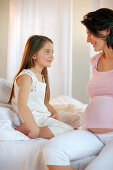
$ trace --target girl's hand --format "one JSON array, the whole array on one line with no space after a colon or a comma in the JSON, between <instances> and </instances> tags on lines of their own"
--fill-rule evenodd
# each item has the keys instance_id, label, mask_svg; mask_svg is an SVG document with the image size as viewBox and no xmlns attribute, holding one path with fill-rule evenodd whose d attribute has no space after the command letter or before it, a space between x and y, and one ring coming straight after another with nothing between
<instances>
[{"instance_id":1,"label":"girl's hand","mask_svg":"<svg viewBox=\"0 0 113 170\"><path fill-rule=\"evenodd\" d=\"M27 136L29 132L29 129L25 123L22 123L21 125L14 128L15 130L19 131Z\"/></svg>"},{"instance_id":2,"label":"girl's hand","mask_svg":"<svg viewBox=\"0 0 113 170\"><path fill-rule=\"evenodd\" d=\"M29 131L28 135L27 136L32 139L34 139L38 138L39 134L39 130L40 131L38 126Z\"/></svg>"},{"instance_id":3,"label":"girl's hand","mask_svg":"<svg viewBox=\"0 0 113 170\"><path fill-rule=\"evenodd\" d=\"M59 114L60 113L56 112L55 113L50 116L50 117L55 119L61 121L60 118Z\"/></svg>"}]
</instances>

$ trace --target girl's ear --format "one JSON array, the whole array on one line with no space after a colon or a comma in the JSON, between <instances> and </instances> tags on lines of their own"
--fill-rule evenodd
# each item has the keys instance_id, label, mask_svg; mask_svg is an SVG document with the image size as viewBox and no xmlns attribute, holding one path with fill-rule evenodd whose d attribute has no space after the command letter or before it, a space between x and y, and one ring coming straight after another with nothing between
<instances>
[{"instance_id":1,"label":"girl's ear","mask_svg":"<svg viewBox=\"0 0 113 170\"><path fill-rule=\"evenodd\" d=\"M33 59L35 60L36 59L36 55L33 55L32 58Z\"/></svg>"}]
</instances>

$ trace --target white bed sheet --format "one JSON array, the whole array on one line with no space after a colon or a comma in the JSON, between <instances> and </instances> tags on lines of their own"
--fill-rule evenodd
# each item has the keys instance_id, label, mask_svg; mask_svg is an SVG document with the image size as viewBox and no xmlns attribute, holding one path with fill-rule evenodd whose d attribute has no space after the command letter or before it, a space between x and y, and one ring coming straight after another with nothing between
<instances>
[{"instance_id":1,"label":"white bed sheet","mask_svg":"<svg viewBox=\"0 0 113 170\"><path fill-rule=\"evenodd\" d=\"M48 169L45 164L43 158L42 154L42 150L44 145L47 141L46 139L40 139L42 138L28 141L0 141L0 170L48 170ZM72 166L73 166L74 170L84 170L84 168L96 157L89 157L82 160L75 161L71 162Z\"/></svg>"},{"instance_id":2,"label":"white bed sheet","mask_svg":"<svg viewBox=\"0 0 113 170\"><path fill-rule=\"evenodd\" d=\"M41 152L44 145L47 140L45 139L33 139L29 141L0 141L0 170L46 170L48 169L44 163L43 157L42 156L42 152Z\"/></svg>"},{"instance_id":3,"label":"white bed sheet","mask_svg":"<svg viewBox=\"0 0 113 170\"><path fill-rule=\"evenodd\" d=\"M15 130L12 130L7 132L10 133L5 137L8 139L9 139L12 137L8 135L10 134L13 135L14 138L12 138L13 140L0 140L0 170L48 170L48 169L44 163L43 157L42 155L42 151L44 144L49 140L45 139L40 139L42 138L29 140L25 139L24 141L24 136L21 135L19 131L16 135L14 131ZM82 112L83 114L85 107L86 109L86 105L70 97L66 96L58 96L60 97L51 100L51 104L61 113L63 121L66 122L68 118L68 123L72 124L74 127L75 122L71 121L75 119L75 115L77 115L77 112L82 118ZM94 159L94 157L90 157L83 160L80 160L71 162L75 170L83 170L92 159ZM6 119L9 118L12 122L12 114L10 114L8 113L5 117L4 124ZM82 126L82 122L76 121L76 125L80 127L81 128L85 128ZM3 126L2 130L9 128L10 128L11 123L9 120L8 126ZM9 108L9 105L5 105L5 106L5 107ZM4 113L3 115L1 114L0 116L4 117ZM65 111L65 114L63 114L63 111ZM0 132L3 134L4 134L2 131ZM4 105L0 104L2 105L0 106L4 106ZM64 110L61 109L64 108ZM71 118L70 116L71 113ZM65 117L66 114L66 119Z\"/></svg>"}]
</instances>

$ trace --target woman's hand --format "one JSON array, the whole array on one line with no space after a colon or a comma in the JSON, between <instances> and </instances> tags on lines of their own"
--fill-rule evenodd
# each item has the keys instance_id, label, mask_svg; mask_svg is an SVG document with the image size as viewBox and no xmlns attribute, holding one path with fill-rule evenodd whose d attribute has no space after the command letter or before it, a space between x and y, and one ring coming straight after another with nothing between
<instances>
[{"instance_id":1,"label":"woman's hand","mask_svg":"<svg viewBox=\"0 0 113 170\"><path fill-rule=\"evenodd\" d=\"M50 117L55 119L61 121L60 118L59 114L60 113L56 112L55 113L50 116Z\"/></svg>"},{"instance_id":2,"label":"woman's hand","mask_svg":"<svg viewBox=\"0 0 113 170\"><path fill-rule=\"evenodd\" d=\"M32 139L34 139L38 138L39 134L39 130L40 131L38 126L29 131L28 135L27 136Z\"/></svg>"}]
</instances>

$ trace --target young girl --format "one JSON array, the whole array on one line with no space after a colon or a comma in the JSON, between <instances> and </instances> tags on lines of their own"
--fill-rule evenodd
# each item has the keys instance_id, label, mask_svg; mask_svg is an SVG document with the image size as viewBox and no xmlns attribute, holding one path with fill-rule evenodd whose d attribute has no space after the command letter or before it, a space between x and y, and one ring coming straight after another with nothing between
<instances>
[{"instance_id":1,"label":"young girl","mask_svg":"<svg viewBox=\"0 0 113 170\"><path fill-rule=\"evenodd\" d=\"M14 122L17 127L14 129L23 133L29 137L30 138L35 138L39 137L46 138L51 138L54 136L61 134L65 132L72 131L73 129L71 126L64 123L60 121L58 112L49 104L50 94L48 79L47 67L50 67L53 60L53 44L52 40L47 37L43 36L35 35L29 38L26 44L20 69L16 76L15 76L11 94L9 103L10 102L12 103L13 109L16 113L15 117Z\"/></svg>"}]
</instances>

